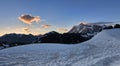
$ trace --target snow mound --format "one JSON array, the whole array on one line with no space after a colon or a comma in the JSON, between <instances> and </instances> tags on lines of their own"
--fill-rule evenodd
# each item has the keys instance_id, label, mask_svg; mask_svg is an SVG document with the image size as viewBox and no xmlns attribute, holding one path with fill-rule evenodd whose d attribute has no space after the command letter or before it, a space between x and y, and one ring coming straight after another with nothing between
<instances>
[{"instance_id":1,"label":"snow mound","mask_svg":"<svg viewBox=\"0 0 120 66\"><path fill-rule=\"evenodd\" d=\"M108 30L105 30L99 33L94 37L90 40L86 42L75 45L71 45L55 44L39 44L27 45L15 47L6 49L0 50L0 66L120 66L120 33L120 29L112 29Z\"/></svg>"}]
</instances>

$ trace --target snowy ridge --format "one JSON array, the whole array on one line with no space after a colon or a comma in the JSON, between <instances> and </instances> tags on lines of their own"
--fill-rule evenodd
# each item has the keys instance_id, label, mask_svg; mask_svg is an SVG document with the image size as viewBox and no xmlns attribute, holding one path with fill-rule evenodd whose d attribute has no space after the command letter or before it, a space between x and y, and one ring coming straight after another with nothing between
<instances>
[{"instance_id":1,"label":"snowy ridge","mask_svg":"<svg viewBox=\"0 0 120 66\"><path fill-rule=\"evenodd\" d=\"M90 40L86 42L75 45L69 45L51 44L37 44L21 46L11 48L0 50L0 66L119 66L120 64L120 33L120 29L110 29L108 30L103 30L103 31L99 33L94 37Z\"/></svg>"},{"instance_id":2,"label":"snowy ridge","mask_svg":"<svg viewBox=\"0 0 120 66\"><path fill-rule=\"evenodd\" d=\"M103 24L89 23L85 23L83 22L78 25L73 26L73 28L67 33L80 33L84 35L82 36L85 36L90 37L95 35L99 32L105 27L107 26Z\"/></svg>"}]
</instances>

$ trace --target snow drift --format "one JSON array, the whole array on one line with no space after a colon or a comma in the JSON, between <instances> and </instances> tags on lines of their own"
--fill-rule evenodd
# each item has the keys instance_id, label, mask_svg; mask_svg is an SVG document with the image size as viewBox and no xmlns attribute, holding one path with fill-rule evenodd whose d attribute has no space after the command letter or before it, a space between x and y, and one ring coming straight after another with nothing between
<instances>
[{"instance_id":1,"label":"snow drift","mask_svg":"<svg viewBox=\"0 0 120 66\"><path fill-rule=\"evenodd\" d=\"M27 45L15 47L6 49L0 50L0 66L119 66L120 64L120 33L120 29L112 29L108 30L103 30L103 31L99 33L94 37L90 40L86 42L75 45L70 45L52 44L39 44Z\"/></svg>"}]
</instances>

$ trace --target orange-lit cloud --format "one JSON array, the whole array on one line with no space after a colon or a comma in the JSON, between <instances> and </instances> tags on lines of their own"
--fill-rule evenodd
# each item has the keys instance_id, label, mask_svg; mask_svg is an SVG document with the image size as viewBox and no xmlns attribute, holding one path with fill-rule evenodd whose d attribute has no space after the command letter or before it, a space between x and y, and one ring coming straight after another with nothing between
<instances>
[{"instance_id":1,"label":"orange-lit cloud","mask_svg":"<svg viewBox=\"0 0 120 66\"><path fill-rule=\"evenodd\" d=\"M23 31L26 33L30 33L30 29L28 28L23 28Z\"/></svg>"},{"instance_id":2,"label":"orange-lit cloud","mask_svg":"<svg viewBox=\"0 0 120 66\"><path fill-rule=\"evenodd\" d=\"M45 24L40 27L45 28L50 28L52 26L48 24Z\"/></svg>"},{"instance_id":3,"label":"orange-lit cloud","mask_svg":"<svg viewBox=\"0 0 120 66\"><path fill-rule=\"evenodd\" d=\"M60 32L67 32L68 30L69 29L61 28L56 29Z\"/></svg>"},{"instance_id":4,"label":"orange-lit cloud","mask_svg":"<svg viewBox=\"0 0 120 66\"><path fill-rule=\"evenodd\" d=\"M40 22L40 17L39 16L35 16L29 15L23 14L25 15L20 15L22 16L18 17L19 20L26 24L32 24L34 22Z\"/></svg>"}]
</instances>

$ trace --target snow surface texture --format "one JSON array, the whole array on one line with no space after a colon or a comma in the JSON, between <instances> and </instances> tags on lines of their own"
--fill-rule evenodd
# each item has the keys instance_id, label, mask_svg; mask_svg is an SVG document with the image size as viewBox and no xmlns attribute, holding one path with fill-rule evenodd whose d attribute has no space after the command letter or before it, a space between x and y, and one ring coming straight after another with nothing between
<instances>
[{"instance_id":1,"label":"snow surface texture","mask_svg":"<svg viewBox=\"0 0 120 66\"><path fill-rule=\"evenodd\" d=\"M120 33L120 29L111 29L109 30L105 30L99 33L94 37L90 40L86 42L74 45L70 45L56 44L39 44L27 45L15 47L6 49L0 50L0 66L120 66Z\"/></svg>"}]
</instances>

